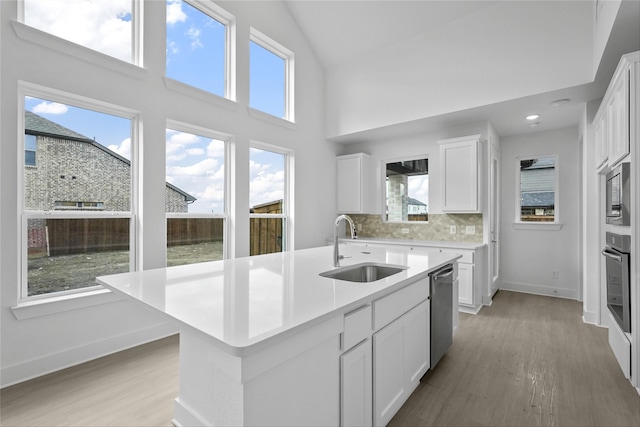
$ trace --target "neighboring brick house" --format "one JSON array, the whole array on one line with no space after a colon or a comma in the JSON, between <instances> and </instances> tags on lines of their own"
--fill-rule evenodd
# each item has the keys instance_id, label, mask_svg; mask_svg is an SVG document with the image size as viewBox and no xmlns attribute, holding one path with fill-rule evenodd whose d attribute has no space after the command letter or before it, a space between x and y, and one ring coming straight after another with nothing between
<instances>
[{"instance_id":1,"label":"neighboring brick house","mask_svg":"<svg viewBox=\"0 0 640 427\"><path fill-rule=\"evenodd\" d=\"M26 210L65 211L130 211L131 187L130 161L93 140L33 113L25 110L25 163L24 188L25 206ZM90 249L99 250L128 248L128 232L119 234L111 229L108 242L104 232L105 221L94 219L84 225L84 234L92 236L94 242L77 245L73 242L73 235L78 232L63 226L63 232L58 231L53 221L59 224L61 220L30 219L27 233L29 255L79 252ZM189 204L196 200L193 196L166 182L165 199L166 212L187 212ZM121 229L128 229L128 219L110 221L112 227L116 222Z\"/></svg>"},{"instance_id":2,"label":"neighboring brick house","mask_svg":"<svg viewBox=\"0 0 640 427\"><path fill-rule=\"evenodd\" d=\"M25 207L29 210L81 210L126 211L130 210L130 196L131 186L130 161L93 140L35 114L25 110L25 136L26 140L25 163ZM188 204L196 200L193 196L166 182L166 212L188 212Z\"/></svg>"}]
</instances>

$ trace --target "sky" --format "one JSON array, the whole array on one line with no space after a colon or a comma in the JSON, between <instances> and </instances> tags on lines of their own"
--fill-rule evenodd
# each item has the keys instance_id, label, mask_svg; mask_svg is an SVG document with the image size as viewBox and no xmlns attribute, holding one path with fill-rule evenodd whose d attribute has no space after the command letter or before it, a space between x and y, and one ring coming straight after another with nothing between
<instances>
[{"instance_id":1,"label":"sky","mask_svg":"<svg viewBox=\"0 0 640 427\"><path fill-rule=\"evenodd\" d=\"M25 23L34 27L125 61L132 62L132 45L131 0L25 0ZM224 62L224 47L225 33L223 25L181 0L167 0L166 75L171 78L221 96L225 95ZM197 199L189 208L189 213L224 213L224 146L221 141L198 135L167 129L166 180ZM94 140L131 161L131 120L58 103L54 101L28 97L24 99L26 109ZM284 114L284 96L275 96L268 88L278 87L284 76L282 61L257 49L251 44L251 106L280 117ZM250 207L282 198L284 194L284 157L279 154L252 149L250 155Z\"/></svg>"}]
</instances>

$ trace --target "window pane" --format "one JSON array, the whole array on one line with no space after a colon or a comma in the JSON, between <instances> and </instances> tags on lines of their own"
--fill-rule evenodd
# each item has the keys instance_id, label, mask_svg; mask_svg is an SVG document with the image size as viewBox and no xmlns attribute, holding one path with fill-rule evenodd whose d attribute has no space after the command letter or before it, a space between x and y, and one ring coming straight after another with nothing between
<instances>
[{"instance_id":1,"label":"window pane","mask_svg":"<svg viewBox=\"0 0 640 427\"><path fill-rule=\"evenodd\" d=\"M555 170L555 157L540 157L520 161L520 195L521 205L520 220L526 222L553 222L555 213L555 193L556 189Z\"/></svg>"},{"instance_id":2,"label":"window pane","mask_svg":"<svg viewBox=\"0 0 640 427\"><path fill-rule=\"evenodd\" d=\"M168 218L167 223L167 266L171 266L218 260L224 259L223 246L223 240L224 218Z\"/></svg>"},{"instance_id":3,"label":"window pane","mask_svg":"<svg viewBox=\"0 0 640 427\"><path fill-rule=\"evenodd\" d=\"M25 16L25 24L59 37L128 62L132 62L132 0L126 0L24 0Z\"/></svg>"},{"instance_id":4,"label":"window pane","mask_svg":"<svg viewBox=\"0 0 640 427\"><path fill-rule=\"evenodd\" d=\"M286 60L252 41L250 44L250 106L256 109L281 118L285 118L285 99L286 95L285 82L285 74Z\"/></svg>"},{"instance_id":5,"label":"window pane","mask_svg":"<svg viewBox=\"0 0 640 427\"><path fill-rule=\"evenodd\" d=\"M112 218L110 219L28 219L27 224L28 261L27 270L27 282L28 296L95 286L95 277L103 275L129 272L129 240L130 220L126 218Z\"/></svg>"},{"instance_id":6,"label":"window pane","mask_svg":"<svg viewBox=\"0 0 640 427\"><path fill-rule=\"evenodd\" d=\"M285 232L285 218L258 218L254 217L250 219L250 255L256 255L283 252L283 243L286 239Z\"/></svg>"},{"instance_id":7,"label":"window pane","mask_svg":"<svg viewBox=\"0 0 640 427\"><path fill-rule=\"evenodd\" d=\"M115 116L36 98L27 97L25 101L25 132L35 136L38 158L37 166L25 168L24 190L26 210L53 210L61 206L68 208L75 205L79 210L85 202L108 211L131 211L131 120Z\"/></svg>"},{"instance_id":8,"label":"window pane","mask_svg":"<svg viewBox=\"0 0 640 427\"><path fill-rule=\"evenodd\" d=\"M203 12L185 2L178 0L167 0L167 11L166 70L166 76L220 96L225 96L225 87L226 77L225 72L226 26Z\"/></svg>"},{"instance_id":9,"label":"window pane","mask_svg":"<svg viewBox=\"0 0 640 427\"><path fill-rule=\"evenodd\" d=\"M174 130L166 129L166 178L167 182L166 199L166 212L179 212L221 214L225 214L225 183L224 179L225 157L225 141Z\"/></svg>"},{"instance_id":10,"label":"window pane","mask_svg":"<svg viewBox=\"0 0 640 427\"><path fill-rule=\"evenodd\" d=\"M428 159L422 159L386 163L386 194L387 208L386 217L387 221L428 221L428 200L429 192Z\"/></svg>"},{"instance_id":11,"label":"window pane","mask_svg":"<svg viewBox=\"0 0 640 427\"><path fill-rule=\"evenodd\" d=\"M249 200L252 213L283 213L284 209L283 205L284 201L285 185L285 155L269 151L253 148L250 149L250 198Z\"/></svg>"}]
</instances>

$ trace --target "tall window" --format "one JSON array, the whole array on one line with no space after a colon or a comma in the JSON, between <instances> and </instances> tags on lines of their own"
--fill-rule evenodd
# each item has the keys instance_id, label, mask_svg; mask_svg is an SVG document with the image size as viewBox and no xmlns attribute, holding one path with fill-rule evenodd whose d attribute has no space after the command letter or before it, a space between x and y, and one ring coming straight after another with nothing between
<instances>
[{"instance_id":1,"label":"tall window","mask_svg":"<svg viewBox=\"0 0 640 427\"><path fill-rule=\"evenodd\" d=\"M232 98L231 89L231 80L230 27L233 17L222 10L212 3L195 0L186 1L178 0L167 0L166 31L166 75L171 78L222 97Z\"/></svg>"},{"instance_id":2,"label":"tall window","mask_svg":"<svg viewBox=\"0 0 640 427\"><path fill-rule=\"evenodd\" d=\"M255 255L280 252L287 250L289 190L289 171L290 155L283 152L277 152L262 146L253 146L250 151L250 255Z\"/></svg>"},{"instance_id":3,"label":"tall window","mask_svg":"<svg viewBox=\"0 0 640 427\"><path fill-rule=\"evenodd\" d=\"M256 30L252 29L250 47L250 107L280 118L294 122L293 86L294 76L294 57L293 53L279 44Z\"/></svg>"},{"instance_id":4,"label":"tall window","mask_svg":"<svg viewBox=\"0 0 640 427\"><path fill-rule=\"evenodd\" d=\"M29 151L31 135L37 140L37 162L32 166L24 167L22 184L23 212L22 230L23 236L22 297L71 291L94 286L96 276L130 271L133 262L131 145L132 137L132 117L122 117L47 99L25 96L24 101L25 152Z\"/></svg>"},{"instance_id":5,"label":"tall window","mask_svg":"<svg viewBox=\"0 0 640 427\"><path fill-rule=\"evenodd\" d=\"M226 192L225 181L225 154L226 144L223 137L205 136L186 131L188 127L172 122L172 128L166 130L166 178L167 182L165 204L167 216L167 265L171 266L223 259L225 254L224 242L226 217L225 196Z\"/></svg>"},{"instance_id":6,"label":"tall window","mask_svg":"<svg viewBox=\"0 0 640 427\"><path fill-rule=\"evenodd\" d=\"M516 221L523 222L557 222L557 205L558 201L557 156L539 156L535 157L518 159L518 177L519 181L518 192L518 213Z\"/></svg>"},{"instance_id":7,"label":"tall window","mask_svg":"<svg viewBox=\"0 0 640 427\"><path fill-rule=\"evenodd\" d=\"M25 134L25 166L36 166L36 158L37 142L36 135L29 134Z\"/></svg>"},{"instance_id":8,"label":"tall window","mask_svg":"<svg viewBox=\"0 0 640 427\"><path fill-rule=\"evenodd\" d=\"M24 23L43 31L97 51L128 62L134 62L133 54L134 28L132 24L134 16L133 0L103 0L99 1L89 0L24 0Z\"/></svg>"}]
</instances>

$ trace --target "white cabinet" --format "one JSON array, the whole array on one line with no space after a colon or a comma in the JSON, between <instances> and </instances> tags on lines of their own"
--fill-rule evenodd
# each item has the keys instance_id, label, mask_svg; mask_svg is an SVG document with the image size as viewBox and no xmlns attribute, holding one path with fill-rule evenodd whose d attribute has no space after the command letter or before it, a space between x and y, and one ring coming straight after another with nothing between
<instances>
[{"instance_id":1,"label":"white cabinet","mask_svg":"<svg viewBox=\"0 0 640 427\"><path fill-rule=\"evenodd\" d=\"M639 53L625 54L620 61L598 111L593 119L593 130L595 142L596 167L601 174L614 167L629 154L631 138L630 131L630 123L631 107L638 95L631 89L634 76L640 66Z\"/></svg>"},{"instance_id":2,"label":"white cabinet","mask_svg":"<svg viewBox=\"0 0 640 427\"><path fill-rule=\"evenodd\" d=\"M458 262L458 300L460 304L472 306L474 305L474 285L473 274L474 266L470 264Z\"/></svg>"},{"instance_id":3,"label":"white cabinet","mask_svg":"<svg viewBox=\"0 0 640 427\"><path fill-rule=\"evenodd\" d=\"M373 404L374 426L385 426L400 408L417 386L422 375L427 371L429 364L429 301L423 302L373 335L373 380L374 400Z\"/></svg>"},{"instance_id":4,"label":"white cabinet","mask_svg":"<svg viewBox=\"0 0 640 427\"><path fill-rule=\"evenodd\" d=\"M340 358L341 380L341 403L340 416L341 426L368 426L372 424L372 353L371 340L367 339L341 356Z\"/></svg>"},{"instance_id":5,"label":"white cabinet","mask_svg":"<svg viewBox=\"0 0 640 427\"><path fill-rule=\"evenodd\" d=\"M482 209L481 204L480 183L481 139L480 134L466 137L437 141L440 145L441 189L442 211L453 213L480 213Z\"/></svg>"},{"instance_id":6,"label":"white cabinet","mask_svg":"<svg viewBox=\"0 0 640 427\"><path fill-rule=\"evenodd\" d=\"M372 214L379 213L380 209L377 202L378 200L376 188L375 166L370 156L364 153L358 153L356 154L346 155L337 157L337 207L338 213L355 213Z\"/></svg>"}]
</instances>

